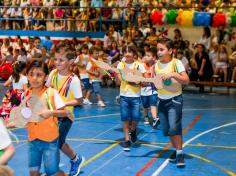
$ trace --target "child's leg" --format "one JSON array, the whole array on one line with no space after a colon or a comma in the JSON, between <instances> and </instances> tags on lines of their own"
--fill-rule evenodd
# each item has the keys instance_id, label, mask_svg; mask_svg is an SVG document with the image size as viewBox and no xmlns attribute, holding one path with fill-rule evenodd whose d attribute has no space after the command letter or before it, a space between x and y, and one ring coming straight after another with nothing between
<instances>
[{"instance_id":1,"label":"child's leg","mask_svg":"<svg viewBox=\"0 0 236 176\"><path fill-rule=\"evenodd\" d=\"M59 149L61 149L63 153L71 159L73 159L73 156L74 158L76 154L70 146L66 142L66 137L72 125L72 121L68 118L61 118L59 121L59 139L58 143L59 145Z\"/></svg>"},{"instance_id":2,"label":"child's leg","mask_svg":"<svg viewBox=\"0 0 236 176\"><path fill-rule=\"evenodd\" d=\"M89 99L91 95L91 87L92 87L90 83L88 78L84 78L86 79L82 79L82 81L84 86L85 92L86 90L85 95L84 104L92 104L89 100Z\"/></svg>"},{"instance_id":3,"label":"child's leg","mask_svg":"<svg viewBox=\"0 0 236 176\"><path fill-rule=\"evenodd\" d=\"M58 145L58 139L55 140L51 142L42 142L44 143L43 152L43 158L45 171L47 175L57 175L55 174L59 173L59 163L60 157Z\"/></svg>"},{"instance_id":4,"label":"child's leg","mask_svg":"<svg viewBox=\"0 0 236 176\"><path fill-rule=\"evenodd\" d=\"M130 110L129 106L130 108L128 97L120 96L120 106L121 120L123 123L123 129L125 140L125 141L129 141L129 135L130 117L131 113Z\"/></svg>"},{"instance_id":5,"label":"child's leg","mask_svg":"<svg viewBox=\"0 0 236 176\"><path fill-rule=\"evenodd\" d=\"M132 119L130 136L131 139L130 139L132 143L135 143L137 140L137 130L136 132L138 122L140 121L140 106L141 102L140 97L131 97L130 99L131 103L130 105L131 111L131 119Z\"/></svg>"},{"instance_id":6,"label":"child's leg","mask_svg":"<svg viewBox=\"0 0 236 176\"><path fill-rule=\"evenodd\" d=\"M151 106L150 110L151 109L152 118L153 117L154 119L157 118L157 107L155 106Z\"/></svg>"},{"instance_id":7,"label":"child's leg","mask_svg":"<svg viewBox=\"0 0 236 176\"><path fill-rule=\"evenodd\" d=\"M100 93L101 91L101 82L93 82L92 86L93 84L93 90L96 96L98 102L98 106L106 107L105 106L105 105L103 101Z\"/></svg>"},{"instance_id":8,"label":"child's leg","mask_svg":"<svg viewBox=\"0 0 236 176\"><path fill-rule=\"evenodd\" d=\"M151 108L151 112L153 120L153 121L152 125L154 129L155 128L160 124L160 121L157 115L157 103L158 97L157 99L157 94L154 94L150 96L149 99L149 103Z\"/></svg>"},{"instance_id":9,"label":"child's leg","mask_svg":"<svg viewBox=\"0 0 236 176\"><path fill-rule=\"evenodd\" d=\"M123 126L124 135L125 137L125 141L129 141L129 125L130 127L129 121L124 121Z\"/></svg>"},{"instance_id":10,"label":"child's leg","mask_svg":"<svg viewBox=\"0 0 236 176\"><path fill-rule=\"evenodd\" d=\"M149 124L148 110L149 106L148 101L148 96L141 96L141 99L143 107L144 120L144 124Z\"/></svg>"},{"instance_id":11,"label":"child's leg","mask_svg":"<svg viewBox=\"0 0 236 176\"><path fill-rule=\"evenodd\" d=\"M30 141L29 143L29 147L28 162L29 162L28 164L29 168L30 176L36 176L40 175L39 173L41 165L42 158L42 154L43 154L41 150L40 149L40 145L41 141L37 140L33 140L35 141Z\"/></svg>"}]
</instances>

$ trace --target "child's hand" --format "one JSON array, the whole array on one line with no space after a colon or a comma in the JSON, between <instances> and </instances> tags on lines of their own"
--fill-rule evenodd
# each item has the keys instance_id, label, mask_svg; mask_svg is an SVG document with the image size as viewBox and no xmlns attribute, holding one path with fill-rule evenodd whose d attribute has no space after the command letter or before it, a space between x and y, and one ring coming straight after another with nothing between
<instances>
[{"instance_id":1,"label":"child's hand","mask_svg":"<svg viewBox=\"0 0 236 176\"><path fill-rule=\"evenodd\" d=\"M161 75L161 79L164 80L168 80L172 78L173 78L173 77L175 73L169 73Z\"/></svg>"},{"instance_id":2,"label":"child's hand","mask_svg":"<svg viewBox=\"0 0 236 176\"><path fill-rule=\"evenodd\" d=\"M41 118L45 118L45 119L50 117L53 116L53 112L50 110L44 110L43 112L38 114Z\"/></svg>"}]
</instances>

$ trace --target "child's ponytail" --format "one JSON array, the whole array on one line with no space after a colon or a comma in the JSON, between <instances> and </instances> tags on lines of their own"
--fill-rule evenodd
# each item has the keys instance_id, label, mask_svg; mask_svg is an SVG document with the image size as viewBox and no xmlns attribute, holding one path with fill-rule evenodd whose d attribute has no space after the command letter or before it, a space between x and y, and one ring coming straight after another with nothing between
<instances>
[{"instance_id":1,"label":"child's ponytail","mask_svg":"<svg viewBox=\"0 0 236 176\"><path fill-rule=\"evenodd\" d=\"M26 63L24 62L17 61L13 64L13 68L12 77L16 83L19 82L20 78L20 74L26 67Z\"/></svg>"}]
</instances>

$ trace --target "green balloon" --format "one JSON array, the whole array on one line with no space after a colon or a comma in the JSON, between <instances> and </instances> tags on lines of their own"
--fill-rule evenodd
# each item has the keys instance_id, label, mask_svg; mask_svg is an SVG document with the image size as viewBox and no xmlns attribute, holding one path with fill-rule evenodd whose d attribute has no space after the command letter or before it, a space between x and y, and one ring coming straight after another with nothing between
<instances>
[{"instance_id":1,"label":"green balloon","mask_svg":"<svg viewBox=\"0 0 236 176\"><path fill-rule=\"evenodd\" d=\"M233 14L231 17L231 22L230 26L232 27L236 27L236 14Z\"/></svg>"},{"instance_id":2,"label":"green balloon","mask_svg":"<svg viewBox=\"0 0 236 176\"><path fill-rule=\"evenodd\" d=\"M3 150L0 150L0 157L3 153Z\"/></svg>"},{"instance_id":3,"label":"green balloon","mask_svg":"<svg viewBox=\"0 0 236 176\"><path fill-rule=\"evenodd\" d=\"M171 79L167 79L169 80L164 80L163 82L165 86L170 86L172 83Z\"/></svg>"},{"instance_id":4,"label":"green balloon","mask_svg":"<svg viewBox=\"0 0 236 176\"><path fill-rule=\"evenodd\" d=\"M166 14L166 20L168 24L176 24L176 18L178 15L178 14L177 10L169 10Z\"/></svg>"}]
</instances>

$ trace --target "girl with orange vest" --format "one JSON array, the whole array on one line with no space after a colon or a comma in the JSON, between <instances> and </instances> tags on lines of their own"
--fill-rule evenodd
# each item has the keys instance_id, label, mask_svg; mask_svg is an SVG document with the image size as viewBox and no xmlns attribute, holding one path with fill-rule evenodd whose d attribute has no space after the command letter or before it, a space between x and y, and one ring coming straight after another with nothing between
<instances>
[{"instance_id":1,"label":"girl with orange vest","mask_svg":"<svg viewBox=\"0 0 236 176\"><path fill-rule=\"evenodd\" d=\"M61 115L65 115L66 111L64 110L65 104L55 89L45 87L45 82L49 73L49 69L45 63L40 61L33 61L29 66L27 70L27 74L30 85L30 87L23 95L24 98L29 98L33 94L39 96L43 101L47 103L48 109L43 111L39 115L43 120L39 122L30 122L27 124L29 151L29 165L30 175L39 175L42 161L43 160L45 171L47 175L55 175L60 173L59 168L59 157L58 140L59 134L57 117Z\"/></svg>"},{"instance_id":2,"label":"girl with orange vest","mask_svg":"<svg viewBox=\"0 0 236 176\"><path fill-rule=\"evenodd\" d=\"M184 156L182 146L182 110L183 106L182 89L182 85L187 85L189 82L189 78L187 74L184 66L181 61L172 57L174 44L172 40L165 38L160 39L157 45L157 55L159 59L155 65L155 73L160 74L163 81L163 89L158 89L158 100L159 98L158 111L160 121L163 127L163 132L165 136L169 136L172 144L176 151L170 156L169 161L176 161L177 167L184 167L185 165Z\"/></svg>"}]
</instances>

